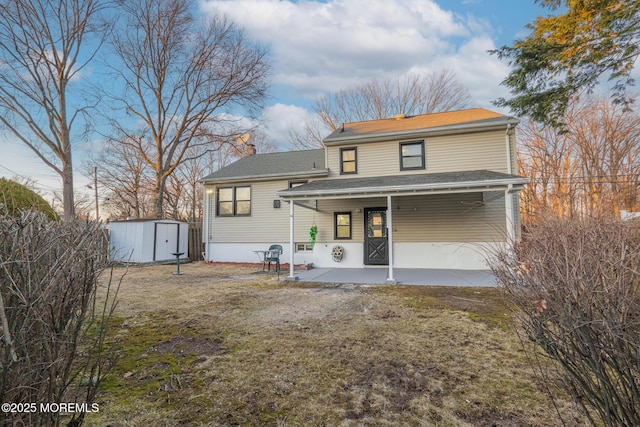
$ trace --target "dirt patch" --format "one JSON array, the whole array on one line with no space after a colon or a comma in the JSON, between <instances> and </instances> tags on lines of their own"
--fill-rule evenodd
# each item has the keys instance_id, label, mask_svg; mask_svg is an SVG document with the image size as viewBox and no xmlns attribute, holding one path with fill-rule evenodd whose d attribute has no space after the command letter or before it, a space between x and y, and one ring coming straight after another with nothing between
<instances>
[{"instance_id":1,"label":"dirt patch","mask_svg":"<svg viewBox=\"0 0 640 427\"><path fill-rule=\"evenodd\" d=\"M205 355L216 355L223 354L225 351L219 338L195 337L172 337L169 341L163 342L148 349L148 352L156 352L160 354L164 354L171 353L175 356L183 356L188 354Z\"/></svg>"},{"instance_id":2,"label":"dirt patch","mask_svg":"<svg viewBox=\"0 0 640 427\"><path fill-rule=\"evenodd\" d=\"M360 288L355 288L346 292L342 289L322 287L313 289L294 288L278 289L261 296L256 309L248 313L250 319L263 323L273 325L303 322L309 320L319 321L342 316L346 313L353 313L354 308L360 304L362 294Z\"/></svg>"},{"instance_id":3,"label":"dirt patch","mask_svg":"<svg viewBox=\"0 0 640 427\"><path fill-rule=\"evenodd\" d=\"M258 274L262 265L247 265L190 263L183 267L183 276L172 276L175 266L158 266L130 269L122 282L116 315L121 319L114 334L122 356L99 392L100 413L86 415L87 426L103 426L116 421L126 426L149 425L164 426L183 425L310 426L421 425L460 426L560 425L541 385L535 380L517 337L506 326L509 313L495 289L408 286L300 283L279 281L275 274ZM567 426L584 425L572 405L565 401L559 404Z\"/></svg>"}]
</instances>

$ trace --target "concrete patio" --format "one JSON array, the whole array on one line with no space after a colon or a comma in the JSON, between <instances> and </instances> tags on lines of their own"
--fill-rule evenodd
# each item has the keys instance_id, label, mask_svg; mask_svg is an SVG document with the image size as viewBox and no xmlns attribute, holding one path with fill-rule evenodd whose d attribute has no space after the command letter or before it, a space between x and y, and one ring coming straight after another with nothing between
<instances>
[{"instance_id":1,"label":"concrete patio","mask_svg":"<svg viewBox=\"0 0 640 427\"><path fill-rule=\"evenodd\" d=\"M461 286L493 287L497 286L496 280L491 271L485 270L425 269L394 268L394 278L398 284L405 285ZM309 270L296 272L299 281L314 282L339 283L378 284L387 284L388 268L313 268Z\"/></svg>"}]
</instances>

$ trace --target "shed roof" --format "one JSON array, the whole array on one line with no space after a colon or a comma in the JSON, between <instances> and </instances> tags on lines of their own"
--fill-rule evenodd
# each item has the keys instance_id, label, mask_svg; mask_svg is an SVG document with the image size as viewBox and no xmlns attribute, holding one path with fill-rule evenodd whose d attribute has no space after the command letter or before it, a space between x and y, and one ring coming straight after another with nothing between
<instances>
[{"instance_id":1,"label":"shed roof","mask_svg":"<svg viewBox=\"0 0 640 427\"><path fill-rule=\"evenodd\" d=\"M205 177L201 181L207 183L211 183L235 181L245 181L283 177L306 176L326 176L328 172L325 166L325 158L324 149L257 154L241 158L235 162Z\"/></svg>"}]
</instances>

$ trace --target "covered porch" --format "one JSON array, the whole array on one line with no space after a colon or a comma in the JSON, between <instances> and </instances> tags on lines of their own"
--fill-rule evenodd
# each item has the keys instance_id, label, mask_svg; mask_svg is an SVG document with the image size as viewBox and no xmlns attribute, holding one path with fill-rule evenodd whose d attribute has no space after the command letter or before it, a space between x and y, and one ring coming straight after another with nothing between
<instances>
[{"instance_id":1,"label":"covered porch","mask_svg":"<svg viewBox=\"0 0 640 427\"><path fill-rule=\"evenodd\" d=\"M401 201L433 196L455 198L475 194L479 196L467 201L460 199L455 209L462 213L485 204L484 194L503 194L499 212L486 212L476 215L475 221L483 221L485 233L491 239L479 241L506 241L516 238L516 217L514 197L527 181L524 177L492 171L470 171L356 178L344 178L312 181L277 193L282 199L289 202L290 218L290 249L295 247L296 210L316 207L326 201L334 206L334 213L342 206L353 206L357 200L370 201L375 197L375 209L365 204L363 209L356 208L355 212L364 214L364 236L362 240L355 240L348 245L364 244L364 260L357 265L336 265L336 270L345 270L354 267L367 277L385 272L385 283L399 283L397 273L402 270L408 277L417 278L416 274L410 274L412 270L439 269L447 270L468 269L473 270L481 267L455 266L448 262L429 266L414 257L416 253L429 252L431 258L438 256L439 240L433 245L423 227L429 225L429 203L411 207L408 213L405 205L400 211ZM398 230L393 218L401 213L406 217L399 234L402 238L396 238L395 234ZM438 220L445 224L454 224L455 219L440 211ZM467 220L464 226L472 232L480 223ZM496 231L488 223L499 219L501 231ZM341 241L329 240L318 242L324 245L339 245ZM299 280L291 266L287 280ZM446 244L461 242L460 253L465 251L465 240L454 240ZM457 249L446 256L451 261L458 256ZM290 265L294 266L294 250L289 251ZM413 259L409 265L405 261L409 258ZM417 222L406 222L409 217ZM420 240L416 241L416 236L421 234ZM384 256L375 258L371 254ZM374 219L370 224L367 219ZM371 268L374 263L378 268Z\"/></svg>"}]
</instances>

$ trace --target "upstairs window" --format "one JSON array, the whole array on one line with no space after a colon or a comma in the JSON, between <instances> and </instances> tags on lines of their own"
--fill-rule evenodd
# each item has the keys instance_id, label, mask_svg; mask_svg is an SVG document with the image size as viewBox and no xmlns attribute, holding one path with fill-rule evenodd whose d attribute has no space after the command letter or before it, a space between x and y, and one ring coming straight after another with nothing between
<instances>
[{"instance_id":1,"label":"upstairs window","mask_svg":"<svg viewBox=\"0 0 640 427\"><path fill-rule=\"evenodd\" d=\"M357 174L357 149L354 147L350 148L344 148L340 149L341 174Z\"/></svg>"},{"instance_id":2,"label":"upstairs window","mask_svg":"<svg viewBox=\"0 0 640 427\"><path fill-rule=\"evenodd\" d=\"M414 141L408 142L400 143L400 170L416 170L425 169L425 158L424 141Z\"/></svg>"},{"instance_id":3,"label":"upstairs window","mask_svg":"<svg viewBox=\"0 0 640 427\"><path fill-rule=\"evenodd\" d=\"M218 188L217 201L217 216L247 216L251 214L251 186L239 186L237 187L230 187Z\"/></svg>"}]
</instances>

